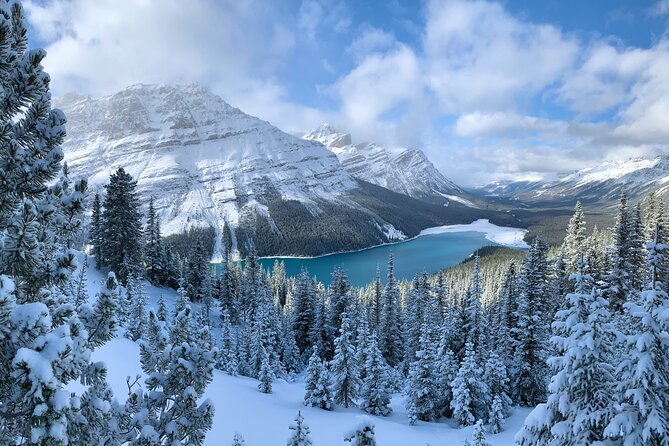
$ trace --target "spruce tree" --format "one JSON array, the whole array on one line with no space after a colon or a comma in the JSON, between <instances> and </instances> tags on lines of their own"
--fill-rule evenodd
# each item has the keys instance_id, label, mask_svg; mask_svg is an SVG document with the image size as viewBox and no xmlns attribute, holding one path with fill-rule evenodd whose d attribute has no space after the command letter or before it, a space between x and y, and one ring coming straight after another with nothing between
<instances>
[{"instance_id":1,"label":"spruce tree","mask_svg":"<svg viewBox=\"0 0 669 446\"><path fill-rule=\"evenodd\" d=\"M392 411L390 404L390 379L388 375L388 367L378 347L375 335L371 335L368 344L367 360L363 367L366 371L366 375L363 381L361 391L361 401L360 408L364 411L374 415L388 416Z\"/></svg>"},{"instance_id":2,"label":"spruce tree","mask_svg":"<svg viewBox=\"0 0 669 446\"><path fill-rule=\"evenodd\" d=\"M482 420L478 420L475 425L473 430L471 442L468 442L468 446L492 446L491 443L486 440L485 433L485 427Z\"/></svg>"},{"instance_id":3,"label":"spruce tree","mask_svg":"<svg viewBox=\"0 0 669 446\"><path fill-rule=\"evenodd\" d=\"M235 433L233 437L233 442L232 440L231 446L243 446L245 445L245 441L242 435L238 433Z\"/></svg>"},{"instance_id":4,"label":"spruce tree","mask_svg":"<svg viewBox=\"0 0 669 446\"><path fill-rule=\"evenodd\" d=\"M151 197L148 208L146 225L144 233L145 234L144 247L144 255L146 266L146 272L148 280L155 285L160 285L164 283L165 274L163 262L164 260L164 253L162 248L162 244L159 220L155 210L153 197Z\"/></svg>"},{"instance_id":5,"label":"spruce tree","mask_svg":"<svg viewBox=\"0 0 669 446\"><path fill-rule=\"evenodd\" d=\"M134 283L132 287L133 291L132 301L130 302L131 308L129 309L128 316L126 323L126 337L134 341L138 340L142 337L147 314L146 311L146 303L144 285L140 276L135 276L128 279Z\"/></svg>"},{"instance_id":6,"label":"spruce tree","mask_svg":"<svg viewBox=\"0 0 669 446\"><path fill-rule=\"evenodd\" d=\"M91 221L89 235L89 241L92 246L92 251L96 261L96 269L100 269L100 267L104 262L102 255L102 248L104 236L104 231L102 217L102 204L100 194L96 192L93 200Z\"/></svg>"},{"instance_id":7,"label":"spruce tree","mask_svg":"<svg viewBox=\"0 0 669 446\"><path fill-rule=\"evenodd\" d=\"M432 421L436 420L439 416L438 410L439 400L436 384L434 353L431 343L429 328L425 322L420 331L420 345L419 349L415 354L415 359L412 363L409 372L407 397L406 402L409 415L411 420Z\"/></svg>"},{"instance_id":8,"label":"spruce tree","mask_svg":"<svg viewBox=\"0 0 669 446\"><path fill-rule=\"evenodd\" d=\"M120 280L125 283L129 277L141 267L142 257L142 229L139 199L136 190L136 182L123 168L119 168L116 172L111 175L109 184L105 186L106 194L103 205L104 209L102 216L103 237L102 242L102 254L103 264L116 272Z\"/></svg>"},{"instance_id":9,"label":"spruce tree","mask_svg":"<svg viewBox=\"0 0 669 446\"><path fill-rule=\"evenodd\" d=\"M330 366L334 383L333 392L333 398L335 403L346 408L355 406L359 391L360 384L358 367L355 361L355 350L352 341L351 324L347 312L341 315L342 322L340 334L335 340L335 355Z\"/></svg>"},{"instance_id":10,"label":"spruce tree","mask_svg":"<svg viewBox=\"0 0 669 446\"><path fill-rule=\"evenodd\" d=\"M258 378L260 382L257 388L263 393L272 393L272 383L275 378L273 369L270 364L270 357L265 346L261 345L259 357L261 362L260 369L258 374Z\"/></svg>"},{"instance_id":11,"label":"spruce tree","mask_svg":"<svg viewBox=\"0 0 669 446\"><path fill-rule=\"evenodd\" d=\"M568 224L566 234L561 249L561 253L566 265L566 269L568 273L576 272L577 268L577 263L580 257L586 237L586 225L583 213L583 209L580 200L575 204L574 214Z\"/></svg>"},{"instance_id":12,"label":"spruce tree","mask_svg":"<svg viewBox=\"0 0 669 446\"><path fill-rule=\"evenodd\" d=\"M316 304L316 295L311 283L308 272L304 268L296 279L295 288L292 299L293 329L299 351L304 354L310 346L309 344L310 334L315 320Z\"/></svg>"},{"instance_id":13,"label":"spruce tree","mask_svg":"<svg viewBox=\"0 0 669 446\"><path fill-rule=\"evenodd\" d=\"M551 444L592 444L606 440L604 429L611 419L615 396L614 388L615 382L610 364L617 335L610 321L607 301L601 297L600 291L594 287L589 294L583 285L590 280L581 273L574 275L576 292L567 296L568 307L557 313L553 327L555 334L551 339L557 355L548 360L554 374L549 385L549 394L547 402L536 407L527 419L523 430L517 435L516 440L520 445Z\"/></svg>"},{"instance_id":14,"label":"spruce tree","mask_svg":"<svg viewBox=\"0 0 669 446\"><path fill-rule=\"evenodd\" d=\"M388 264L387 281L384 289L380 321L378 330L379 336L378 346L387 362L392 366L396 366L402 359L403 354L401 332L400 307L400 292L394 276L394 258L391 253Z\"/></svg>"},{"instance_id":15,"label":"spruce tree","mask_svg":"<svg viewBox=\"0 0 669 446\"><path fill-rule=\"evenodd\" d=\"M236 343L233 337L232 327L229 314L227 310L223 310L223 321L221 329L219 354L219 358L217 368L218 368L232 376L238 375L238 364Z\"/></svg>"},{"instance_id":16,"label":"spruce tree","mask_svg":"<svg viewBox=\"0 0 669 446\"><path fill-rule=\"evenodd\" d=\"M665 445L669 436L669 358L669 297L656 277L657 266L663 263L667 254L667 245L650 241L647 246L648 252L648 267L651 280L649 287L641 293L639 302L628 302L623 305L629 315L635 330L625 339L625 353L617 369L619 384L618 392L621 398L616 414L610 424L606 429L605 434L622 439L624 445L646 444L651 445Z\"/></svg>"},{"instance_id":17,"label":"spruce tree","mask_svg":"<svg viewBox=\"0 0 669 446\"><path fill-rule=\"evenodd\" d=\"M310 446L313 444L310 435L310 430L308 426L304 421L304 417L302 416L299 410L298 413L294 421L295 422L288 427L292 431L289 438L288 437L287 446Z\"/></svg>"},{"instance_id":18,"label":"spruce tree","mask_svg":"<svg viewBox=\"0 0 669 446\"><path fill-rule=\"evenodd\" d=\"M454 420L461 426L468 426L474 424L477 419L485 418L487 414L487 410L490 399L489 390L483 379L483 371L481 367L477 366L477 357L471 342L467 342L465 349L465 356L457 375L451 384L453 395L451 405Z\"/></svg>"},{"instance_id":19,"label":"spruce tree","mask_svg":"<svg viewBox=\"0 0 669 446\"><path fill-rule=\"evenodd\" d=\"M311 407L317 407L326 410L332 410L334 407L331 391L331 385L328 372L320 358L318 351L314 351L309 360L305 385L304 405Z\"/></svg>"}]
</instances>

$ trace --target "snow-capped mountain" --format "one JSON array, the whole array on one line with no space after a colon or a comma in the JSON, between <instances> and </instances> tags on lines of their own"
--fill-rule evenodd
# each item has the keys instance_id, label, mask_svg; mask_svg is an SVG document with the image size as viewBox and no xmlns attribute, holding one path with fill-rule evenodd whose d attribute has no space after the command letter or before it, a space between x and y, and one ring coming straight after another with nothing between
<instances>
[{"instance_id":1,"label":"snow-capped mountain","mask_svg":"<svg viewBox=\"0 0 669 446\"><path fill-rule=\"evenodd\" d=\"M219 234L219 240L243 251L254 244L260 254L313 254L368 246L411 235L438 219L432 210L426 211L423 220L400 223L401 213L386 213L374 208L382 199L374 196L384 193L358 181L342 167L335 155L318 142L299 138L283 132L267 122L245 114L199 86L166 86L136 85L110 96L93 98L70 94L54 102L67 115L67 139L63 146L72 175L88 177L93 187L106 184L111 173L119 167L126 169L138 182L138 190L144 201L153 196L165 234L177 233L192 227L213 226ZM395 196L398 207L413 207Z\"/></svg>"},{"instance_id":2,"label":"snow-capped mountain","mask_svg":"<svg viewBox=\"0 0 669 446\"><path fill-rule=\"evenodd\" d=\"M375 143L367 143L353 144L350 134L340 132L328 124L324 124L306 134L302 137L307 140L319 141L336 154L339 160L349 173L357 178L376 184L402 194L415 198L441 201L450 200L472 207L476 207L468 194L447 178L435 167L421 150L401 147L385 147Z\"/></svg>"},{"instance_id":3,"label":"snow-capped mountain","mask_svg":"<svg viewBox=\"0 0 669 446\"><path fill-rule=\"evenodd\" d=\"M487 193L533 203L570 204L577 200L593 204L599 204L607 206L617 202L621 186L625 187L627 195L633 198L640 198L652 190L664 195L669 195L669 156L661 156L650 159L639 158L606 162L562 176L556 180L545 182L540 181L500 183L488 185L484 189Z\"/></svg>"}]
</instances>

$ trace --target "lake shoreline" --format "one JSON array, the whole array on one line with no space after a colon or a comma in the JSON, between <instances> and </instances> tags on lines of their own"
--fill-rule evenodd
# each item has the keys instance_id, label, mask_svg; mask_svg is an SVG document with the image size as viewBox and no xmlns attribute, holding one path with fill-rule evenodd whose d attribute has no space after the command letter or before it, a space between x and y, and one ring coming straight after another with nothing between
<instances>
[{"instance_id":1,"label":"lake shoreline","mask_svg":"<svg viewBox=\"0 0 669 446\"><path fill-rule=\"evenodd\" d=\"M378 248L401 244L415 240L421 237L446 233L453 233L474 232L484 234L486 239L498 245L504 246L516 249L526 249L530 247L524 241L524 236L527 231L526 229L500 226L490 223L489 219L479 219L467 224L459 224L439 226L423 229L418 235L398 241L383 243L355 250L339 251L323 254L316 256L267 256L259 257L259 259L274 259L278 260L287 259L297 259L301 260L318 259L343 254L357 253ZM501 237L502 234L508 235L513 241L509 242L505 237ZM220 262L209 262L213 264L220 264Z\"/></svg>"}]
</instances>

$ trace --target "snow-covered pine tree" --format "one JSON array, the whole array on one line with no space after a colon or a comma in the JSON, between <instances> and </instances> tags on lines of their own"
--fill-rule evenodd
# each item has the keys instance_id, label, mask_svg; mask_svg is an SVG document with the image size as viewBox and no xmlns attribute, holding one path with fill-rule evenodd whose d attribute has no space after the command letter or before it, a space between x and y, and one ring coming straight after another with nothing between
<instances>
[{"instance_id":1,"label":"snow-covered pine tree","mask_svg":"<svg viewBox=\"0 0 669 446\"><path fill-rule=\"evenodd\" d=\"M235 376L239 373L236 344L233 334L233 329L230 321L230 317L226 308L223 312L223 320L221 328L219 354L217 368L225 372L230 375Z\"/></svg>"},{"instance_id":2,"label":"snow-covered pine tree","mask_svg":"<svg viewBox=\"0 0 669 446\"><path fill-rule=\"evenodd\" d=\"M190 305L190 300L188 296L187 292L184 286L180 284L180 286L177 290L177 296L175 300L173 315L173 319L186 308L186 307ZM183 280L180 281L183 283Z\"/></svg>"},{"instance_id":3,"label":"snow-covered pine tree","mask_svg":"<svg viewBox=\"0 0 669 446\"><path fill-rule=\"evenodd\" d=\"M435 375L437 392L440 397L438 401L438 415L444 415L450 417L452 413L451 404L453 396L451 385L452 381L456 378L459 368L458 363L453 352L449 347L448 339L449 335L443 331L442 332L436 354L435 363Z\"/></svg>"},{"instance_id":4,"label":"snow-covered pine tree","mask_svg":"<svg viewBox=\"0 0 669 446\"><path fill-rule=\"evenodd\" d=\"M258 374L258 378L260 382L257 388L263 393L272 393L272 383L275 378L274 372L271 366L270 361L270 357L265 346L261 344L259 357L261 362L260 369Z\"/></svg>"},{"instance_id":5,"label":"snow-covered pine tree","mask_svg":"<svg viewBox=\"0 0 669 446\"><path fill-rule=\"evenodd\" d=\"M305 380L305 391L304 402L305 406L316 407L326 410L332 410L334 407L331 390L331 385L328 372L321 359L317 350L315 350L309 360L309 364L307 370L307 376Z\"/></svg>"},{"instance_id":6,"label":"snow-covered pine tree","mask_svg":"<svg viewBox=\"0 0 669 446\"><path fill-rule=\"evenodd\" d=\"M314 317L309 334L309 348L318 350L322 358L327 359L331 358L333 353L333 345L331 336L332 332L328 323L328 315L326 297L324 293L318 293L315 297L315 304Z\"/></svg>"},{"instance_id":7,"label":"snow-covered pine tree","mask_svg":"<svg viewBox=\"0 0 669 446\"><path fill-rule=\"evenodd\" d=\"M548 361L554 374L548 387L549 393L547 402L536 407L528 417L524 427L516 437L517 443L522 445L551 444L594 444L605 440L604 429L611 419L615 396L615 382L610 361L613 356L617 333L610 321L607 301L601 297L600 291L594 287L589 294L584 287L591 279L580 272L574 275L576 292L566 296L568 307L557 312L553 328L555 335L550 339L557 354Z\"/></svg>"},{"instance_id":8,"label":"snow-covered pine tree","mask_svg":"<svg viewBox=\"0 0 669 446\"><path fill-rule=\"evenodd\" d=\"M293 423L288 427L292 431L289 438L288 437L287 446L310 446L313 444L310 435L310 429L306 423L305 424L304 418L301 414L301 411L299 411Z\"/></svg>"},{"instance_id":9,"label":"snow-covered pine tree","mask_svg":"<svg viewBox=\"0 0 669 446\"><path fill-rule=\"evenodd\" d=\"M190 307L188 306L178 314L170 331L169 342L163 352L155 352L163 358L154 364L142 363L144 373L148 376L145 381L146 391L131 388L126 403L126 410L134 421L131 427L131 443L146 444L146 432L151 432L152 444L187 445L203 443L205 437L213 422L214 408L210 399L199 402L207 386L212 381L217 349L206 351L194 341Z\"/></svg>"},{"instance_id":10,"label":"snow-covered pine tree","mask_svg":"<svg viewBox=\"0 0 669 446\"><path fill-rule=\"evenodd\" d=\"M351 287L348 281L348 278L344 270L335 266L332 276L326 299L329 304L327 321L328 325L328 336L333 339L340 334L339 333L343 318L344 313L353 310L350 307L353 300L351 293Z\"/></svg>"},{"instance_id":11,"label":"snow-covered pine tree","mask_svg":"<svg viewBox=\"0 0 669 446\"><path fill-rule=\"evenodd\" d=\"M512 402L509 396L509 380L505 363L495 352L491 352L485 362L484 371L484 380L488 386L489 394L492 399L498 396L504 417L509 414Z\"/></svg>"},{"instance_id":12,"label":"snow-covered pine tree","mask_svg":"<svg viewBox=\"0 0 669 446\"><path fill-rule=\"evenodd\" d=\"M365 365L367 361L369 349L368 342L370 338L369 323L366 315L359 315L358 327L357 328L355 344L355 362L358 366L360 387L366 376L366 370Z\"/></svg>"},{"instance_id":13,"label":"snow-covered pine tree","mask_svg":"<svg viewBox=\"0 0 669 446\"><path fill-rule=\"evenodd\" d=\"M333 389L333 398L335 403L346 408L355 406L359 393L360 382L358 366L355 360L355 351L352 340L351 325L350 317L345 312L341 317L342 322L339 336L334 340L335 348L335 355L330 365L331 372L334 384Z\"/></svg>"},{"instance_id":14,"label":"snow-covered pine tree","mask_svg":"<svg viewBox=\"0 0 669 446\"><path fill-rule=\"evenodd\" d=\"M651 279L650 286L642 292L638 302L631 301L624 304L625 311L630 315L634 325L633 333L627 336L625 344L626 351L617 370L619 382L618 392L621 398L616 414L605 431L606 435L622 439L624 446L641 444L656 445L666 445L669 435L669 359L669 298L655 274L658 265L663 263L667 254L667 246L653 241L648 244L648 267Z\"/></svg>"},{"instance_id":15,"label":"snow-covered pine tree","mask_svg":"<svg viewBox=\"0 0 669 446\"><path fill-rule=\"evenodd\" d=\"M395 366L401 362L403 356L402 339L402 328L400 316L401 302L400 291L394 276L394 257L392 253L389 257L388 266L387 279L383 294L380 322L378 330L379 335L378 346L389 365Z\"/></svg>"},{"instance_id":16,"label":"snow-covered pine tree","mask_svg":"<svg viewBox=\"0 0 669 446\"><path fill-rule=\"evenodd\" d=\"M133 291L131 306L129 310L126 322L126 329L125 336L134 341L138 340L142 337L147 316L146 307L145 291L143 281L141 277L136 275L127 279L133 283L132 287Z\"/></svg>"},{"instance_id":17,"label":"snow-covered pine tree","mask_svg":"<svg viewBox=\"0 0 669 446\"><path fill-rule=\"evenodd\" d=\"M134 273L140 268L142 257L142 228L139 199L136 190L136 181L123 168L119 168L116 172L111 175L109 184L105 186L106 194L103 205L102 222L103 233L102 242L102 257L104 264L117 273L119 280L124 283Z\"/></svg>"},{"instance_id":18,"label":"snow-covered pine tree","mask_svg":"<svg viewBox=\"0 0 669 446\"><path fill-rule=\"evenodd\" d=\"M102 287L92 308L85 304L80 307L80 316L87 330L88 336L88 341L95 347L103 345L115 336L118 328L119 298L119 292L120 286L117 281L114 272L109 272L107 278L103 283Z\"/></svg>"},{"instance_id":19,"label":"snow-covered pine tree","mask_svg":"<svg viewBox=\"0 0 669 446\"><path fill-rule=\"evenodd\" d=\"M511 331L514 340L513 356L510 371L512 398L516 403L529 406L533 406L544 401L546 397L547 371L546 361L548 334L549 330L546 316L544 310L548 298L546 291L546 267L545 254L540 241L535 241L524 261L518 284L518 294L516 311L514 317L516 324Z\"/></svg>"},{"instance_id":20,"label":"snow-covered pine tree","mask_svg":"<svg viewBox=\"0 0 669 446\"><path fill-rule=\"evenodd\" d=\"M415 359L411 364L409 371L408 383L406 399L407 410L411 420L432 421L436 420L440 415L438 410L439 400L439 396L436 384L437 382L434 354L431 338L430 328L427 323L423 323L420 332L419 350L415 354Z\"/></svg>"},{"instance_id":21,"label":"snow-covered pine tree","mask_svg":"<svg viewBox=\"0 0 669 446\"><path fill-rule=\"evenodd\" d=\"M486 418L490 400L489 390L483 378L483 372L482 368L477 366L477 356L472 343L468 342L465 348L465 356L456 377L451 384L453 395L451 405L454 420L461 426L468 426L474 424L476 420Z\"/></svg>"},{"instance_id":22,"label":"snow-covered pine tree","mask_svg":"<svg viewBox=\"0 0 669 446\"><path fill-rule=\"evenodd\" d=\"M381 314L383 302L383 287L381 283L380 273L380 269L377 264L376 274L374 279L373 286L372 297L370 302L371 310L371 324L373 329L378 329L381 319Z\"/></svg>"},{"instance_id":23,"label":"snow-covered pine tree","mask_svg":"<svg viewBox=\"0 0 669 446\"><path fill-rule=\"evenodd\" d=\"M351 443L351 446L376 446L375 431L375 427L372 421L369 417L360 417L360 420L356 428L345 435L344 440Z\"/></svg>"},{"instance_id":24,"label":"snow-covered pine tree","mask_svg":"<svg viewBox=\"0 0 669 446\"><path fill-rule=\"evenodd\" d=\"M292 327L295 334L295 338L300 352L304 354L310 346L309 344L310 336L315 319L316 305L316 294L311 284L308 271L303 269L295 280L295 287L292 299Z\"/></svg>"},{"instance_id":25,"label":"snow-covered pine tree","mask_svg":"<svg viewBox=\"0 0 669 446\"><path fill-rule=\"evenodd\" d=\"M471 442L466 443L469 446L492 446L492 444L486 440L485 434L486 430L482 420L480 418L474 426Z\"/></svg>"},{"instance_id":26,"label":"snow-covered pine tree","mask_svg":"<svg viewBox=\"0 0 669 446\"><path fill-rule=\"evenodd\" d=\"M144 257L146 265L146 272L148 280L155 285L162 285L165 277L163 261L164 261L164 253L162 247L162 241L161 237L160 224L154 205L154 200L151 196L149 203L146 225L144 233Z\"/></svg>"},{"instance_id":27,"label":"snow-covered pine tree","mask_svg":"<svg viewBox=\"0 0 669 446\"><path fill-rule=\"evenodd\" d=\"M517 324L514 315L516 308L516 269L515 265L512 261L506 270L497 302L495 308L496 314L494 328L495 332L493 338L493 348L504 362L507 367L511 364L513 349L511 330Z\"/></svg>"},{"instance_id":28,"label":"snow-covered pine tree","mask_svg":"<svg viewBox=\"0 0 669 446\"><path fill-rule=\"evenodd\" d=\"M566 269L568 273L573 273L577 271L577 263L581 255L586 237L586 223L584 217L583 210L580 200L575 205L574 213L568 224L565 237L561 249L561 254L564 261Z\"/></svg>"},{"instance_id":29,"label":"snow-covered pine tree","mask_svg":"<svg viewBox=\"0 0 669 446\"><path fill-rule=\"evenodd\" d=\"M378 346L375 334L373 333L368 341L368 347L367 360L363 367L366 371L366 375L363 381L360 394L361 398L360 408L364 411L374 415L388 416L392 411L390 404L391 394L388 372L388 366Z\"/></svg>"},{"instance_id":30,"label":"snow-covered pine tree","mask_svg":"<svg viewBox=\"0 0 669 446\"><path fill-rule=\"evenodd\" d=\"M164 296L161 292L158 303L158 308L156 314L159 320L160 320L164 322L169 322L169 314Z\"/></svg>"},{"instance_id":31,"label":"snow-covered pine tree","mask_svg":"<svg viewBox=\"0 0 669 446\"><path fill-rule=\"evenodd\" d=\"M504 403L500 395L494 395L488 417L488 422L490 426L491 433L495 434L501 432L503 428L506 421L507 412L504 407Z\"/></svg>"},{"instance_id":32,"label":"snow-covered pine tree","mask_svg":"<svg viewBox=\"0 0 669 446\"><path fill-rule=\"evenodd\" d=\"M23 10L20 3L2 1L0 7L0 168L0 435L5 444L28 444L57 445L68 444L67 432L76 408L72 406L71 391L65 387L72 381L80 379L86 384L104 381L103 369L92 367L89 358L94 344L88 340L89 335L73 307L58 290L68 281L76 266L75 253L67 249L77 225L71 218L76 209L80 209L86 186L85 180L74 186L78 196L72 197L65 175L57 180L63 156L60 146L65 136L65 116L59 111L51 108L48 76L41 64L46 54L42 49L28 50L27 30L23 22ZM109 320L100 324L109 327Z\"/></svg>"},{"instance_id":33,"label":"snow-covered pine tree","mask_svg":"<svg viewBox=\"0 0 669 446\"><path fill-rule=\"evenodd\" d=\"M486 322L482 306L483 291L482 280L480 269L480 263L478 254L476 254L474 260L473 272L470 287L466 290L462 304L464 311L464 320L461 328L465 343L472 343L474 350L478 352L482 352L486 344L485 333Z\"/></svg>"},{"instance_id":34,"label":"snow-covered pine tree","mask_svg":"<svg viewBox=\"0 0 669 446\"><path fill-rule=\"evenodd\" d=\"M92 207L92 214L90 223L89 238L89 242L92 247L92 252L96 260L96 269L100 269L100 267L104 262L102 255L102 248L104 235L104 231L102 217L102 204L100 195L97 191L94 196Z\"/></svg>"},{"instance_id":35,"label":"snow-covered pine tree","mask_svg":"<svg viewBox=\"0 0 669 446\"><path fill-rule=\"evenodd\" d=\"M76 309L77 309L82 305L87 302L88 298L87 287L87 275L89 264L87 255L85 255L82 263L74 280L73 287L74 299L73 303Z\"/></svg>"}]
</instances>

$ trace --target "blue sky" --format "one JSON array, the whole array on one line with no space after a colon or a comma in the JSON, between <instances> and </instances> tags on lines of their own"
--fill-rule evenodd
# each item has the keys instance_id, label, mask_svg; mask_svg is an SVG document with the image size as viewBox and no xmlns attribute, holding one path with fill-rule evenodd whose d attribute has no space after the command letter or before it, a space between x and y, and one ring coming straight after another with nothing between
<instances>
[{"instance_id":1,"label":"blue sky","mask_svg":"<svg viewBox=\"0 0 669 446\"><path fill-rule=\"evenodd\" d=\"M32 42L49 50L45 63L56 95L71 91L97 96L112 93L134 83L200 83L236 106L291 132L306 131L325 121L353 134L354 141L374 140L383 144L421 147L446 175L468 186L495 180L546 177L606 161L666 153L669 149L669 38L667 34L669 0L649 1L602 0L488 1L438 0L408 1L283 0L272 2L257 0L196 0L54 1L26 1Z\"/></svg>"}]
</instances>

